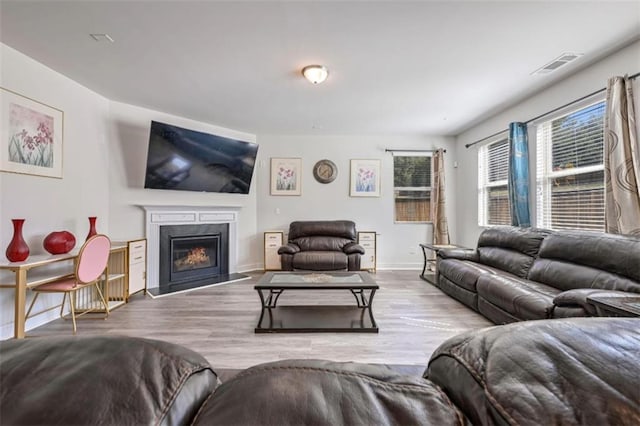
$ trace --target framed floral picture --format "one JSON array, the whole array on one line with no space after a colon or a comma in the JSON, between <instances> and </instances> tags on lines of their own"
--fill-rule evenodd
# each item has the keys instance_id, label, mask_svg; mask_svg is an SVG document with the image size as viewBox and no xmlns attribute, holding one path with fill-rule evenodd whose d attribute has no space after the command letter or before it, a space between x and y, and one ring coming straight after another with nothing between
<instances>
[{"instance_id":1,"label":"framed floral picture","mask_svg":"<svg viewBox=\"0 0 640 426\"><path fill-rule=\"evenodd\" d=\"M271 158L271 195L280 195L297 196L301 195L301 184L302 162L302 158Z\"/></svg>"},{"instance_id":2,"label":"framed floral picture","mask_svg":"<svg viewBox=\"0 0 640 426\"><path fill-rule=\"evenodd\" d=\"M355 197L380 197L380 184L381 162L380 160L372 159L352 159L350 165L351 174L350 181L350 196Z\"/></svg>"},{"instance_id":3,"label":"framed floral picture","mask_svg":"<svg viewBox=\"0 0 640 426\"><path fill-rule=\"evenodd\" d=\"M4 88L0 88L0 170L8 172L27 174L57 178L62 178L62 167L64 112L58 109L26 97Z\"/></svg>"}]
</instances>

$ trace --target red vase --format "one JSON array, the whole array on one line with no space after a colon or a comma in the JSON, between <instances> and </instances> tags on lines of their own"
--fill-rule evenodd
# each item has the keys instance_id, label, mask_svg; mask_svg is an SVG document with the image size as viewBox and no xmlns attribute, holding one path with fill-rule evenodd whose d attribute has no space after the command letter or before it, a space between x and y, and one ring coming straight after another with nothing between
<instances>
[{"instance_id":1,"label":"red vase","mask_svg":"<svg viewBox=\"0 0 640 426\"><path fill-rule=\"evenodd\" d=\"M25 219L12 219L14 230L13 237L6 250L6 256L9 261L14 262L20 262L26 260L29 255L29 249L22 235L22 230Z\"/></svg>"},{"instance_id":2,"label":"red vase","mask_svg":"<svg viewBox=\"0 0 640 426\"><path fill-rule=\"evenodd\" d=\"M43 246L48 253L55 254L63 254L67 253L73 249L76 243L76 239L70 232L66 231L57 231L51 233L45 238L43 242Z\"/></svg>"},{"instance_id":3,"label":"red vase","mask_svg":"<svg viewBox=\"0 0 640 426\"><path fill-rule=\"evenodd\" d=\"M97 217L88 217L90 226L89 232L86 238L86 240L87 240L94 235L98 234L97 233L96 227L96 223Z\"/></svg>"}]
</instances>

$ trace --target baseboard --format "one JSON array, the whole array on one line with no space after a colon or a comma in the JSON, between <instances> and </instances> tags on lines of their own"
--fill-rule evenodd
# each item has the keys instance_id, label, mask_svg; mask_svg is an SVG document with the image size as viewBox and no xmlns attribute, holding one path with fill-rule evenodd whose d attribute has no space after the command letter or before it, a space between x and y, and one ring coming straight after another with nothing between
<instances>
[{"instance_id":1,"label":"baseboard","mask_svg":"<svg viewBox=\"0 0 640 426\"><path fill-rule=\"evenodd\" d=\"M395 263L383 264L377 264L377 270L414 270L421 271L424 265L420 262L421 263L401 263L393 264Z\"/></svg>"},{"instance_id":2,"label":"baseboard","mask_svg":"<svg viewBox=\"0 0 640 426\"><path fill-rule=\"evenodd\" d=\"M252 264L238 265L237 270L238 268L238 273L245 273L257 271L263 271L265 266L261 263L254 263Z\"/></svg>"},{"instance_id":3,"label":"baseboard","mask_svg":"<svg viewBox=\"0 0 640 426\"><path fill-rule=\"evenodd\" d=\"M59 309L54 309L28 319L25 325L25 332L27 332L38 327L46 324L60 318ZM9 339L14 337L14 321L0 326L0 340L4 340ZM68 309L66 309L64 314L68 313ZM71 331L71 324L70 327L70 333Z\"/></svg>"}]
</instances>

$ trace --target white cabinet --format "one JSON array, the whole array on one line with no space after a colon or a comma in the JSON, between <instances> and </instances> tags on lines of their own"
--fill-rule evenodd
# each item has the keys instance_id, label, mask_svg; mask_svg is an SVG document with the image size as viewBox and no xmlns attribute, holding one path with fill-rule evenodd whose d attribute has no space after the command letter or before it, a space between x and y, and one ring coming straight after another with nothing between
<instances>
[{"instance_id":1,"label":"white cabinet","mask_svg":"<svg viewBox=\"0 0 640 426\"><path fill-rule=\"evenodd\" d=\"M357 232L357 240L358 244L362 246L365 250L365 254L361 256L361 270L369 270L376 271L376 259L377 261L376 246L377 243L376 238L376 232L365 231L367 232Z\"/></svg>"},{"instance_id":2,"label":"white cabinet","mask_svg":"<svg viewBox=\"0 0 640 426\"><path fill-rule=\"evenodd\" d=\"M146 239L139 239L141 240L128 241L128 296L141 291L146 290Z\"/></svg>"},{"instance_id":3,"label":"white cabinet","mask_svg":"<svg viewBox=\"0 0 640 426\"><path fill-rule=\"evenodd\" d=\"M284 232L280 231L268 231L264 233L264 268L266 271L273 270L281 270L281 265L280 256L278 252L279 247L283 245L284 241Z\"/></svg>"}]
</instances>

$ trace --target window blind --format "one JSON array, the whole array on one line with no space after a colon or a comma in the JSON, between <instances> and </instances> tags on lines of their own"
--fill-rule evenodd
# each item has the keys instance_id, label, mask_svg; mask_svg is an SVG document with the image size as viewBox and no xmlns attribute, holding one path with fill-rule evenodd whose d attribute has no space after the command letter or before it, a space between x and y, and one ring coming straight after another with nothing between
<instances>
[{"instance_id":1,"label":"window blind","mask_svg":"<svg viewBox=\"0 0 640 426\"><path fill-rule=\"evenodd\" d=\"M395 222L430 222L432 173L431 155L423 155L406 156L402 155L394 155L394 190Z\"/></svg>"},{"instance_id":2,"label":"window blind","mask_svg":"<svg viewBox=\"0 0 640 426\"><path fill-rule=\"evenodd\" d=\"M478 174L479 226L502 225L511 225L511 220L508 196L508 165L509 147L508 140L505 139L483 146L479 149L478 156Z\"/></svg>"},{"instance_id":3,"label":"window blind","mask_svg":"<svg viewBox=\"0 0 640 426\"><path fill-rule=\"evenodd\" d=\"M539 227L554 229L580 229L604 231L605 200L604 195L604 124L605 102L601 101L539 124L537 129L537 223Z\"/></svg>"}]
</instances>

